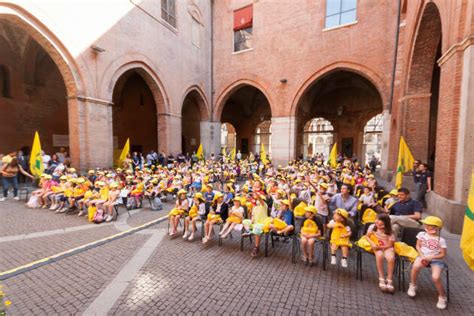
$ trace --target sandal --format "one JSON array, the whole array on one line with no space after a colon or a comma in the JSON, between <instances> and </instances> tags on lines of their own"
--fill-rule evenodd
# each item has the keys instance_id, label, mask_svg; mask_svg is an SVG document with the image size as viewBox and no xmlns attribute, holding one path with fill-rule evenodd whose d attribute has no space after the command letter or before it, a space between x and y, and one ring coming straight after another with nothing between
<instances>
[{"instance_id":1,"label":"sandal","mask_svg":"<svg viewBox=\"0 0 474 316\"><path fill-rule=\"evenodd\" d=\"M394 293L395 289L393 285L393 280L387 279L386 289L388 293Z\"/></svg>"},{"instance_id":2,"label":"sandal","mask_svg":"<svg viewBox=\"0 0 474 316\"><path fill-rule=\"evenodd\" d=\"M258 255L259 249L258 247L254 247L254 248L251 254L252 257L256 257Z\"/></svg>"},{"instance_id":3,"label":"sandal","mask_svg":"<svg viewBox=\"0 0 474 316\"><path fill-rule=\"evenodd\" d=\"M379 287L383 293L384 292L388 289L387 288L386 282L384 278L379 278Z\"/></svg>"}]
</instances>

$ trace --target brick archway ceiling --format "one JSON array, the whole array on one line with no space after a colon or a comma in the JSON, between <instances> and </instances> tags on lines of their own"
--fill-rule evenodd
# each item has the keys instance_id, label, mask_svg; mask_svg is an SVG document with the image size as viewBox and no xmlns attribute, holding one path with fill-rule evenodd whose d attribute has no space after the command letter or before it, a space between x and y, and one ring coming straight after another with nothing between
<instances>
[{"instance_id":1,"label":"brick archway ceiling","mask_svg":"<svg viewBox=\"0 0 474 316\"><path fill-rule=\"evenodd\" d=\"M338 110L342 105L342 116L369 118L383 111L383 104L380 96L376 88L372 83L363 77L353 72L339 70L329 74L315 82L305 95L297 112L297 116L303 124L310 119L318 117L322 117L333 123L339 119Z\"/></svg>"},{"instance_id":2,"label":"brick archway ceiling","mask_svg":"<svg viewBox=\"0 0 474 316\"><path fill-rule=\"evenodd\" d=\"M231 94L224 106L221 117L221 122L227 122L233 125L238 132L241 125L250 125L255 127L263 121L271 120L271 109L268 101L263 93L257 88L250 86L243 86Z\"/></svg>"}]
</instances>

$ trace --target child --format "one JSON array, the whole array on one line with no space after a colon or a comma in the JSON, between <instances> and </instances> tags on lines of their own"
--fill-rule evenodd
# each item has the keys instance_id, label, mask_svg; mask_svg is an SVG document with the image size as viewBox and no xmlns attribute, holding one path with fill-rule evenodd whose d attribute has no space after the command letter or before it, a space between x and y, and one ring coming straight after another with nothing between
<instances>
[{"instance_id":1,"label":"child","mask_svg":"<svg viewBox=\"0 0 474 316\"><path fill-rule=\"evenodd\" d=\"M447 244L444 238L440 237L440 231L443 225L442 219L434 216L428 216L427 218L421 221L424 225L425 232L418 233L416 237L417 241L416 248L420 256L416 258L411 271L411 279L407 293L411 297L416 297L416 283L419 271L425 267L431 267L432 273L432 279L438 291L438 301L436 307L439 309L446 309L447 305L447 297L440 278L442 272L446 265L442 260L446 255Z\"/></svg>"},{"instance_id":2,"label":"child","mask_svg":"<svg viewBox=\"0 0 474 316\"><path fill-rule=\"evenodd\" d=\"M280 208L278 213L276 217L270 222L266 226L268 225L268 229L264 226L264 233L271 231L279 235L287 235L295 230L293 224L294 220L293 217L293 213L290 208L290 202L287 200L280 200Z\"/></svg>"},{"instance_id":3,"label":"child","mask_svg":"<svg viewBox=\"0 0 474 316\"><path fill-rule=\"evenodd\" d=\"M226 216L228 211L227 204L224 203L224 194L219 191L215 193L215 201L213 206L211 206L211 210L208 215L204 226L205 232L205 236L202 241L205 245L211 238L211 234L213 231L213 225L221 222L226 219Z\"/></svg>"},{"instance_id":4,"label":"child","mask_svg":"<svg viewBox=\"0 0 474 316\"><path fill-rule=\"evenodd\" d=\"M185 218L185 222L184 227L185 233L182 238L185 239L189 236L187 234L189 231L189 225L191 222L191 232L188 239L190 241L194 241L194 235L197 229L196 226L196 222L201 220L205 217L206 209L205 200L201 192L198 192L194 194L193 204L191 207L189 212L189 216Z\"/></svg>"},{"instance_id":5,"label":"child","mask_svg":"<svg viewBox=\"0 0 474 316\"><path fill-rule=\"evenodd\" d=\"M375 201L374 200L374 194L369 187L363 187L363 193L359 198L359 202L361 205L361 209L362 211L370 207L370 208L374 208L376 205Z\"/></svg>"},{"instance_id":6,"label":"child","mask_svg":"<svg viewBox=\"0 0 474 316\"><path fill-rule=\"evenodd\" d=\"M309 206L305 208L305 220L301 229L301 247L303 255L301 259L307 264L310 263L310 264L314 263L314 244L316 240L321 234L315 221L315 214L318 210L313 206Z\"/></svg>"},{"instance_id":7,"label":"child","mask_svg":"<svg viewBox=\"0 0 474 316\"><path fill-rule=\"evenodd\" d=\"M389 215L385 214L379 214L374 224L369 227L366 235L369 242L370 243L376 259L376 265L379 277L379 287L383 292L394 293L393 276L395 261L395 256L394 247L395 237L392 231L390 219ZM385 280L384 269L384 258L387 262L387 277Z\"/></svg>"},{"instance_id":8,"label":"child","mask_svg":"<svg viewBox=\"0 0 474 316\"><path fill-rule=\"evenodd\" d=\"M105 215L106 213L105 220L106 222L110 222L113 218L113 215L114 207L118 202L120 191L116 182L112 182L109 186L110 190L108 197L108 201L103 204Z\"/></svg>"},{"instance_id":9,"label":"child","mask_svg":"<svg viewBox=\"0 0 474 316\"><path fill-rule=\"evenodd\" d=\"M175 204L175 208L170 211L168 215L169 217L170 227L171 229L169 233L170 236L174 236L177 232L177 228L180 218L184 216L187 211L189 206L188 201L186 194L187 194L186 190L182 189L178 191L177 195L177 199Z\"/></svg>"},{"instance_id":10,"label":"child","mask_svg":"<svg viewBox=\"0 0 474 316\"><path fill-rule=\"evenodd\" d=\"M352 234L350 226L348 226L347 221L349 217L349 214L346 210L338 208L335 212L332 220L328 223L327 227L333 230L332 231L330 240L331 248L331 264L336 266L336 252L340 247L342 252L341 266L344 268L348 268L347 259L348 255L351 244L349 239Z\"/></svg>"},{"instance_id":11,"label":"child","mask_svg":"<svg viewBox=\"0 0 474 316\"><path fill-rule=\"evenodd\" d=\"M226 238L228 234L232 231L237 224L241 224L244 216L244 210L242 206L241 207L242 202L242 198L240 197L235 197L233 200L234 204L232 208L230 209L229 213L229 217L228 217L224 226L219 234L222 238Z\"/></svg>"}]
</instances>

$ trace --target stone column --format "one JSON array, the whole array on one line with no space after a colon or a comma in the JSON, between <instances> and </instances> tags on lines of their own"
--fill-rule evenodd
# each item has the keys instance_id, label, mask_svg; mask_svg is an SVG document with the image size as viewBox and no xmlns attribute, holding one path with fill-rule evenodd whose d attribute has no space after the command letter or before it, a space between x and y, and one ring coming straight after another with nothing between
<instances>
[{"instance_id":1,"label":"stone column","mask_svg":"<svg viewBox=\"0 0 474 316\"><path fill-rule=\"evenodd\" d=\"M212 152L217 156L219 155L221 148L221 122L200 121L200 128L201 144L202 142L204 152L206 157L209 157Z\"/></svg>"},{"instance_id":2,"label":"stone column","mask_svg":"<svg viewBox=\"0 0 474 316\"><path fill-rule=\"evenodd\" d=\"M383 125L382 138L381 165L381 169L385 171L386 171L388 167L389 147L390 138L391 124L391 114L388 110L384 110L383 113Z\"/></svg>"},{"instance_id":3,"label":"stone column","mask_svg":"<svg viewBox=\"0 0 474 316\"><path fill-rule=\"evenodd\" d=\"M171 153L171 154L176 155L182 151L182 146L181 144L182 140L181 117L177 115L170 114L164 113L158 113L158 151L164 151L167 155Z\"/></svg>"},{"instance_id":4,"label":"stone column","mask_svg":"<svg viewBox=\"0 0 474 316\"><path fill-rule=\"evenodd\" d=\"M68 100L69 135L70 149L72 165L81 170L98 167L105 168L112 167L113 161L112 109L110 101L91 98L80 96Z\"/></svg>"},{"instance_id":5,"label":"stone column","mask_svg":"<svg viewBox=\"0 0 474 316\"><path fill-rule=\"evenodd\" d=\"M295 159L296 129L296 117L273 117L271 129L272 133L272 160L275 165L282 164L286 164L290 160Z\"/></svg>"}]
</instances>

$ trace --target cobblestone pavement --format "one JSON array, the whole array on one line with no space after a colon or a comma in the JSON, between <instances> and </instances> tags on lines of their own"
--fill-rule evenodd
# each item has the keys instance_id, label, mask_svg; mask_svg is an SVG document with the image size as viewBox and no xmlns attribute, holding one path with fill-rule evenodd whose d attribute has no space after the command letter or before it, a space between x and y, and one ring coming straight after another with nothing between
<instances>
[{"instance_id":1,"label":"cobblestone pavement","mask_svg":"<svg viewBox=\"0 0 474 316\"><path fill-rule=\"evenodd\" d=\"M151 228L16 276L2 282L8 298L13 302L8 312L14 315L82 314L88 307L98 303L96 299L101 293L112 307L108 313L120 315L151 314L349 314L445 314L474 315L474 308L471 303L474 296L473 275L461 268L462 262L451 257L446 260L450 267L451 299L448 311L441 312L436 309L436 293L427 270L421 274L417 299L411 299L404 293L397 291L393 296L378 291L374 260L371 256L364 256L364 278L362 282L355 279L355 255L351 256L347 270L337 266L330 266L327 271L323 271L320 263L315 267L308 267L301 263L292 264L289 244L278 242L274 251L270 250L270 257L251 258L248 241L243 253L239 248L239 233L234 233L234 239L226 240L221 248L214 239L207 245L202 245L200 241L188 242L179 237L173 238L165 236L153 247L149 257L141 258L144 264L136 266L124 290L114 297L107 292L114 289L119 272L126 271L154 232L166 230L166 221ZM86 230L69 232L24 240L0 242L0 270L8 269L117 233L124 226L114 225L96 225ZM62 223L67 227L86 225L84 218L63 215L41 210L28 210L16 202L10 201L0 205L2 219L2 236L8 236L61 228ZM164 211L152 212L147 208L133 212L131 218L122 210L118 221L133 227L164 216L171 207L168 203Z\"/></svg>"}]
</instances>

